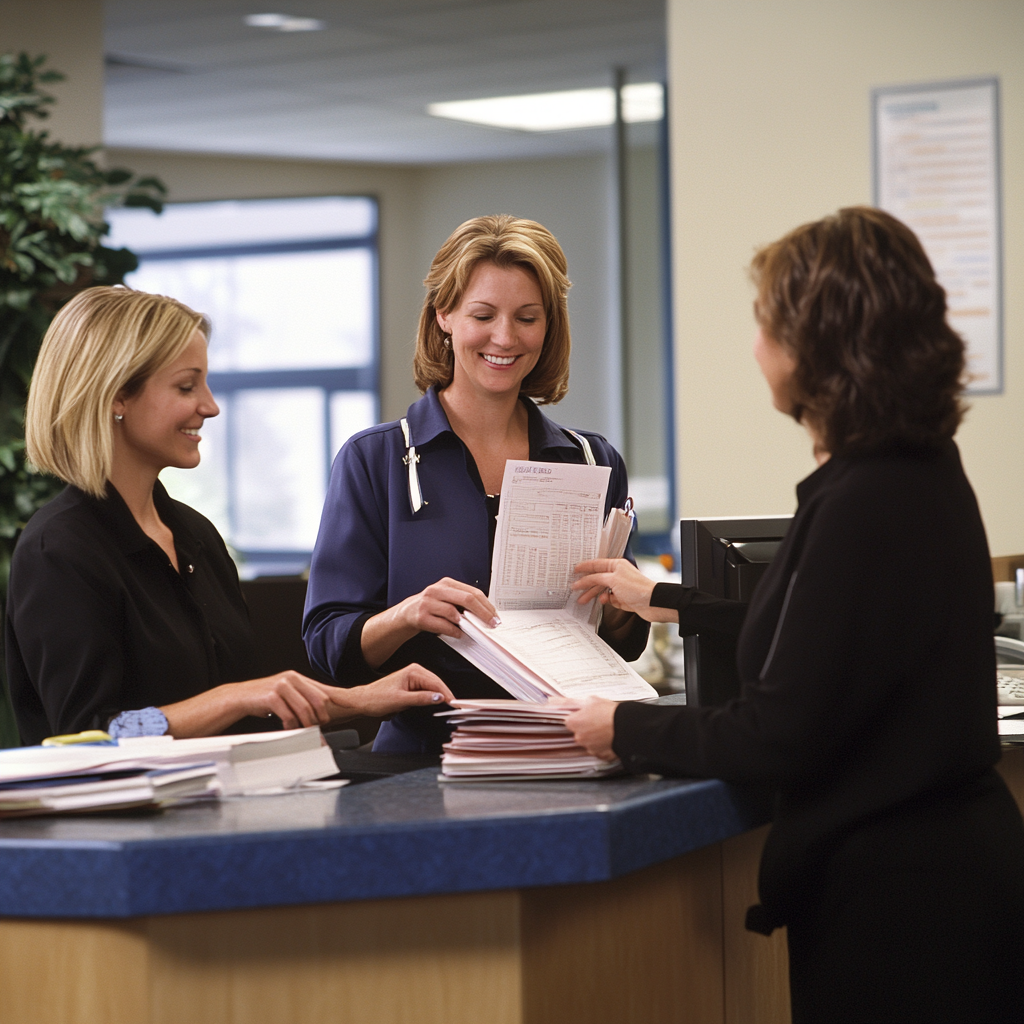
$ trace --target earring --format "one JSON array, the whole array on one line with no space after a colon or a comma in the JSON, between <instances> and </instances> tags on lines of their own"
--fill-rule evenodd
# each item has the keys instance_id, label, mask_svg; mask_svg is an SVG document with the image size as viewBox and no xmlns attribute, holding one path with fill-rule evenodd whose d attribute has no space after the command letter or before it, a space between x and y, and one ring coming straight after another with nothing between
<instances>
[{"instance_id":1,"label":"earring","mask_svg":"<svg viewBox=\"0 0 1024 1024\"><path fill-rule=\"evenodd\" d=\"M452 341L450 335L445 335L443 338L443 344L446 349L451 350Z\"/></svg>"},{"instance_id":2,"label":"earring","mask_svg":"<svg viewBox=\"0 0 1024 1024\"><path fill-rule=\"evenodd\" d=\"M120 423L123 421L123 414L114 414L114 418L115 422Z\"/></svg>"}]
</instances>

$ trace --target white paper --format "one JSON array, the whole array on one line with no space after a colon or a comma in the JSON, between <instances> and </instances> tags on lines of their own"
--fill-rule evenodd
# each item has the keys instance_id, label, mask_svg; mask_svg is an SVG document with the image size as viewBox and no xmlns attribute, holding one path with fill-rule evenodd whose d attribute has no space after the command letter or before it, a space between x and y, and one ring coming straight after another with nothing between
<instances>
[{"instance_id":1,"label":"white paper","mask_svg":"<svg viewBox=\"0 0 1024 1024\"><path fill-rule=\"evenodd\" d=\"M509 460L505 466L493 556L489 597L499 612L515 609L563 609L575 596L570 589L576 564L598 556L610 471L610 467Z\"/></svg>"},{"instance_id":2,"label":"white paper","mask_svg":"<svg viewBox=\"0 0 1024 1024\"><path fill-rule=\"evenodd\" d=\"M469 613L463 616L469 623L464 627L477 642L498 644L515 660L544 682L549 693L573 699L595 696L613 700L642 700L656 697L658 693L614 651L585 625L574 619L570 613L560 609L555 611L545 610L511 610L503 612L500 626L488 627Z\"/></svg>"}]
</instances>

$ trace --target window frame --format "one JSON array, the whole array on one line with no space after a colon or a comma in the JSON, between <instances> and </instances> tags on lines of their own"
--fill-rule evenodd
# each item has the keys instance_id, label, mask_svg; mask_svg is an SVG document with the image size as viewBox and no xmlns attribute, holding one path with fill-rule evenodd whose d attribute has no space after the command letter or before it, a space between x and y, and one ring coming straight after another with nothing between
<instances>
[{"instance_id":1,"label":"window frame","mask_svg":"<svg viewBox=\"0 0 1024 1024\"><path fill-rule=\"evenodd\" d=\"M236 530L235 437L235 418L231 407L237 392L251 390L279 390L295 388L316 388L322 391L324 399L323 425L325 458L324 483L326 491L334 458L331 442L331 399L335 393L372 392L375 404L375 421L380 422L381 408L380 366L381 362L380 299L379 199L372 195L316 195L228 200L240 203L272 199L301 201L305 199L364 199L374 204L373 230L361 235L275 242L181 247L173 249L133 250L139 262L138 270L150 263L266 255L294 254L355 249L367 250L370 258L371 363L360 367L209 371L207 380L212 393L226 402L226 436L227 513L232 532ZM231 536L226 541L243 561L241 575L248 577L263 575L292 575L308 566L313 549L257 549L236 547ZM226 200L181 201L192 206Z\"/></svg>"}]
</instances>

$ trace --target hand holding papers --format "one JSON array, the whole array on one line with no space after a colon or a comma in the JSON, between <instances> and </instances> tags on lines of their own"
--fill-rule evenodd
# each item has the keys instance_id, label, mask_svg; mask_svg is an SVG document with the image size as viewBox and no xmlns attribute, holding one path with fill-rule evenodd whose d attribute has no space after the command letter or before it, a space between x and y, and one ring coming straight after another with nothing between
<instances>
[{"instance_id":1,"label":"hand holding papers","mask_svg":"<svg viewBox=\"0 0 1024 1024\"><path fill-rule=\"evenodd\" d=\"M653 698L657 693L595 634L600 607L596 602L580 606L572 586L576 564L597 557L621 557L631 528L631 512L614 509L605 524L601 524L610 473L607 467L510 461L506 465L492 567L490 599L501 615L500 626L489 628L469 612L460 619L461 638L441 638L520 700L541 702L554 695L579 699L592 695L618 700Z\"/></svg>"}]
</instances>

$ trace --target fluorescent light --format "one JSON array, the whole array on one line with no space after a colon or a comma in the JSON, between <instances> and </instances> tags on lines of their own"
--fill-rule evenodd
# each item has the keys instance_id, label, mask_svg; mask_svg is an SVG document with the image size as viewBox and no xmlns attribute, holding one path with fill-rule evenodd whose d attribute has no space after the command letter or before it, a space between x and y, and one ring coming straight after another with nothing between
<instances>
[{"instance_id":1,"label":"fluorescent light","mask_svg":"<svg viewBox=\"0 0 1024 1024\"><path fill-rule=\"evenodd\" d=\"M316 31L326 28L326 22L313 18L295 17L279 13L250 14L244 18L245 24L254 27L264 28L284 32Z\"/></svg>"},{"instance_id":2,"label":"fluorescent light","mask_svg":"<svg viewBox=\"0 0 1024 1024\"><path fill-rule=\"evenodd\" d=\"M570 130L613 124L615 119L615 94L611 87L596 88L435 103L428 105L427 112L434 116L470 122L489 126L539 132ZM663 88L660 83L639 83L623 86L623 119L629 123L661 120L664 110Z\"/></svg>"}]
</instances>

